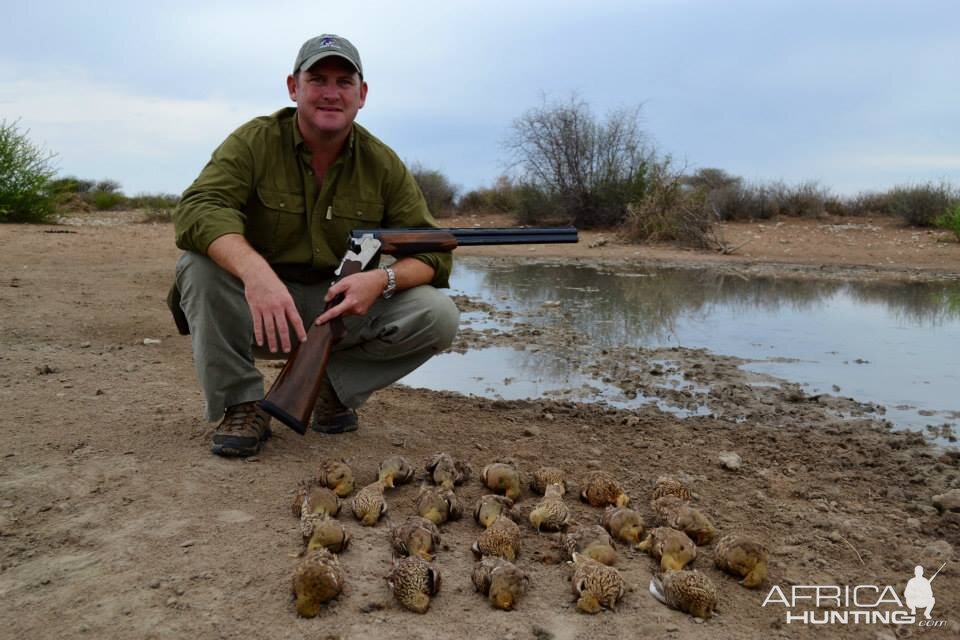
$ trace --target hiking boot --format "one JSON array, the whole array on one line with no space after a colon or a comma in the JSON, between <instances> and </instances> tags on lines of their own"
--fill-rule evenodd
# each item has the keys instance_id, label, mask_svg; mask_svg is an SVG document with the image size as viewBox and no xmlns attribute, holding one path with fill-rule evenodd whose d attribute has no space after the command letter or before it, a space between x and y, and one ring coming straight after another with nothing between
<instances>
[{"instance_id":1,"label":"hiking boot","mask_svg":"<svg viewBox=\"0 0 960 640\"><path fill-rule=\"evenodd\" d=\"M261 443L271 436L271 431L269 426L270 418L268 414L259 408L257 402L247 402L228 407L221 422L217 427L213 435L213 441L212 452L218 455L244 457L256 454L260 449Z\"/></svg>"},{"instance_id":2,"label":"hiking boot","mask_svg":"<svg viewBox=\"0 0 960 640\"><path fill-rule=\"evenodd\" d=\"M336 434L354 431L358 430L358 418L355 411L343 405L340 401L328 378L324 375L316 404L314 408L311 429L317 432L329 434Z\"/></svg>"}]
</instances>

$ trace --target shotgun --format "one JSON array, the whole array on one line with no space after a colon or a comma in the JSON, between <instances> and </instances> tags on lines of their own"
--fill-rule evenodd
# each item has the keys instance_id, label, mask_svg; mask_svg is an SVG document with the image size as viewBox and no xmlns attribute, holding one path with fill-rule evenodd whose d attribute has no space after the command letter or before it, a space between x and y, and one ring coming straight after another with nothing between
<instances>
[{"instance_id":1,"label":"shotgun","mask_svg":"<svg viewBox=\"0 0 960 640\"><path fill-rule=\"evenodd\" d=\"M451 251L459 246L559 243L575 243L579 240L575 227L556 227L552 228L432 228L420 229L400 228L355 230L351 232L348 250L335 272L335 281L350 275L377 267L381 254L399 256L421 253ZM305 434L321 385L322 380L333 346L345 336L345 328L342 318L338 317L322 325L311 324L307 334L307 340L294 348L277 378L260 404L261 408L300 434ZM341 295L327 303L325 310L335 306L343 300Z\"/></svg>"}]
</instances>

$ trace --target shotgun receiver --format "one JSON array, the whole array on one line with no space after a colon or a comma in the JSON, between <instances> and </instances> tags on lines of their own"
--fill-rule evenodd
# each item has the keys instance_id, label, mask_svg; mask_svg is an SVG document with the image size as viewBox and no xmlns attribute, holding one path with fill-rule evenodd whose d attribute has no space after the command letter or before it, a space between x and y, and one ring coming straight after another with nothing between
<instances>
[{"instance_id":1,"label":"shotgun receiver","mask_svg":"<svg viewBox=\"0 0 960 640\"><path fill-rule=\"evenodd\" d=\"M451 251L459 246L511 244L575 243L579 240L575 227L554 228L435 228L413 229L400 228L355 230L351 232L348 251L335 272L335 281L352 274L374 268L378 265L381 254L400 256L422 253ZM311 324L307 334L307 340L297 345L260 405L262 409L303 436L305 432L320 389L323 376L333 347L346 334L342 318L338 317L322 325ZM326 310L342 301L342 295L327 303Z\"/></svg>"}]
</instances>

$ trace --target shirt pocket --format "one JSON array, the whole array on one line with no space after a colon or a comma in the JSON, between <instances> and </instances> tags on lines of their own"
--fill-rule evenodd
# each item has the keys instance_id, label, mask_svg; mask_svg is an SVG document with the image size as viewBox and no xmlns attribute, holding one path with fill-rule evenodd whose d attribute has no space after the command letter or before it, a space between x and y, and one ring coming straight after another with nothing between
<instances>
[{"instance_id":1,"label":"shirt pocket","mask_svg":"<svg viewBox=\"0 0 960 640\"><path fill-rule=\"evenodd\" d=\"M379 228L383 215L385 205L381 202L370 200L362 200L350 197L334 196L332 208L332 218L344 220L349 224L355 224L355 228L367 227L372 228Z\"/></svg>"},{"instance_id":2,"label":"shirt pocket","mask_svg":"<svg viewBox=\"0 0 960 640\"><path fill-rule=\"evenodd\" d=\"M257 187L258 200L256 210L247 220L247 237L251 244L265 255L279 253L297 244L307 233L305 209L305 199L303 194Z\"/></svg>"}]
</instances>

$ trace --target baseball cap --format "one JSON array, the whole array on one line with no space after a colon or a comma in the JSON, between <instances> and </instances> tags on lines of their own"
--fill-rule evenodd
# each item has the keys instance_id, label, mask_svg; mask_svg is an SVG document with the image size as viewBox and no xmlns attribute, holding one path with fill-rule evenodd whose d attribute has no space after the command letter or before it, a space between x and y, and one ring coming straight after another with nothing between
<instances>
[{"instance_id":1,"label":"baseball cap","mask_svg":"<svg viewBox=\"0 0 960 640\"><path fill-rule=\"evenodd\" d=\"M355 46L345 38L334 34L322 34L306 41L301 47L295 61L293 73L296 74L301 71L308 69L322 59L332 56L337 56L343 58L352 64L362 78L363 70L359 54Z\"/></svg>"}]
</instances>

